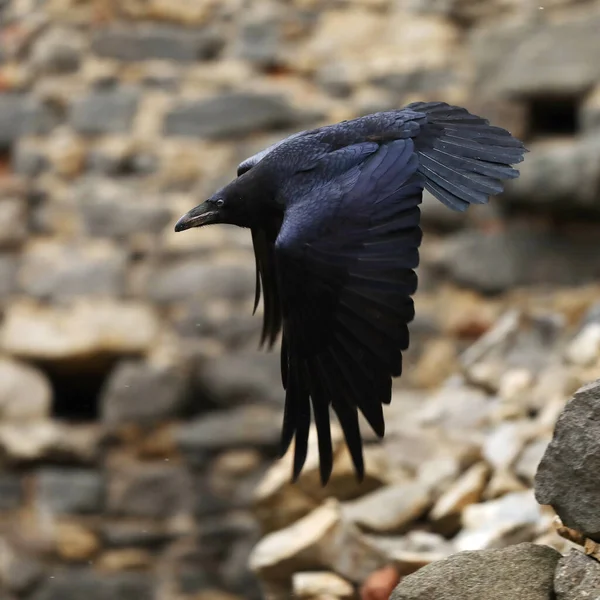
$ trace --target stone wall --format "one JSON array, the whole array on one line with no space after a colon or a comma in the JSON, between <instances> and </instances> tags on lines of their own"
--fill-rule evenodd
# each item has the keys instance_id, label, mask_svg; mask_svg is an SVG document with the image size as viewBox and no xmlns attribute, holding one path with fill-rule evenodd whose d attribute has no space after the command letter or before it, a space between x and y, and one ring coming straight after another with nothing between
<instances>
[{"instance_id":1,"label":"stone wall","mask_svg":"<svg viewBox=\"0 0 600 600\"><path fill-rule=\"evenodd\" d=\"M600 255L597 250L600 185L600 62L600 3L586 0L254 0L0 0L0 596L1 600L154 599L257 598L261 592L247 559L261 535L287 526L319 507L325 495L312 484L310 468L300 490L286 485L286 462L274 464L281 422L282 396L277 353L257 352L261 316L252 317L254 265L248 233L223 226L174 235L174 220L235 174L235 165L249 154L292 131L401 105L417 99L440 99L464 105L525 139L530 149L520 178L493 204L458 216L426 197L423 209L425 236L412 344L396 405L400 415L424 389L435 388L460 367L459 353L488 330L507 308L525 305L562 314L575 333L600 296L592 284L600 274ZM376 445L366 488L353 484L341 449L333 497L344 504L376 489L406 498L405 485L421 467L416 463L378 471ZM353 574L335 543L330 561L308 558L298 569L328 568L357 585L390 556L380 552ZM426 511L445 487L425 493L414 485L409 516L387 525L363 523L358 527L396 535ZM498 460L493 455L478 462L467 450L444 483L463 476L481 492ZM534 435L517 478L528 489L540 448ZM466 406L499 393L480 370ZM503 394L517 394L529 376L516 373L502 386ZM495 479L489 498L500 498L517 484ZM276 562L277 583L289 594L289 571ZM448 451L431 440L424 457L434 461ZM595 358L585 358L577 383L592 373ZM594 355L594 334L587 333L580 352ZM368 506L348 508L361 523ZM462 392L440 391L450 406ZM326 504L330 519L339 517L338 505ZM525 343L516 355L539 356ZM473 427L500 427L503 417ZM535 293L526 289L542 285L552 291ZM411 454L401 443L397 459Z\"/></svg>"}]
</instances>

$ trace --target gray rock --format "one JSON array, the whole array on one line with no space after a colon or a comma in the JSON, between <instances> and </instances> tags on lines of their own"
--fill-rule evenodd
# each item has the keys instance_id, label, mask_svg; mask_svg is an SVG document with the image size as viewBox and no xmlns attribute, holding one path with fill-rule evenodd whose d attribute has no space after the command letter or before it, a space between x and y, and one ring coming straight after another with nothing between
<instances>
[{"instance_id":1,"label":"gray rock","mask_svg":"<svg viewBox=\"0 0 600 600\"><path fill-rule=\"evenodd\" d=\"M282 414L282 409L259 405L244 405L233 409L221 411L216 411L179 426L176 436L179 446L185 453L210 452L238 447L274 447L279 443Z\"/></svg>"},{"instance_id":2,"label":"gray rock","mask_svg":"<svg viewBox=\"0 0 600 600\"><path fill-rule=\"evenodd\" d=\"M384 88L396 93L404 93L408 90L415 94L430 94L435 91L442 90L456 83L456 74L448 69L438 69L426 70L413 71L406 73L388 73L373 80L373 83Z\"/></svg>"},{"instance_id":3,"label":"gray rock","mask_svg":"<svg viewBox=\"0 0 600 600\"><path fill-rule=\"evenodd\" d=\"M190 375L185 366L160 366L131 360L119 362L110 375L101 395L100 402L102 418L108 423L141 422L150 422L177 417L180 413L188 394L190 385Z\"/></svg>"},{"instance_id":4,"label":"gray rock","mask_svg":"<svg viewBox=\"0 0 600 600\"><path fill-rule=\"evenodd\" d=\"M151 25L124 26L120 25L112 26L96 32L92 40L92 49L97 55L122 61L169 60L187 63L214 58L219 52L223 46L224 42L222 35L214 29L207 28L197 29L192 29L167 25Z\"/></svg>"},{"instance_id":5,"label":"gray rock","mask_svg":"<svg viewBox=\"0 0 600 600\"><path fill-rule=\"evenodd\" d=\"M239 137L255 132L274 129L280 129L301 123L306 118L297 110L293 108L285 98L279 95L242 92L226 92L207 99L195 101L182 101L166 114L164 126L164 133L169 136L201 137L212 139Z\"/></svg>"},{"instance_id":6,"label":"gray rock","mask_svg":"<svg viewBox=\"0 0 600 600\"><path fill-rule=\"evenodd\" d=\"M526 160L519 167L520 174L519 178L509 181L506 186L506 200L514 204L526 205L539 210L561 213L583 210L598 213L599 208L597 200L598 188L597 183L600 179L600 144L596 135L558 141L533 143L529 145L531 151Z\"/></svg>"},{"instance_id":7,"label":"gray rock","mask_svg":"<svg viewBox=\"0 0 600 600\"><path fill-rule=\"evenodd\" d=\"M31 596L32 600L90 600L155 600L155 583L152 576L146 573L120 573L116 574L98 573L85 569L63 569L55 572L52 576L47 578L37 591Z\"/></svg>"},{"instance_id":8,"label":"gray rock","mask_svg":"<svg viewBox=\"0 0 600 600\"><path fill-rule=\"evenodd\" d=\"M20 175L31 177L35 177L44 171L48 167L49 163L48 158L42 150L34 144L25 142L21 139L13 145L13 149L11 157L11 162L14 172Z\"/></svg>"},{"instance_id":9,"label":"gray rock","mask_svg":"<svg viewBox=\"0 0 600 600\"><path fill-rule=\"evenodd\" d=\"M78 184L75 188L75 196L81 208L85 227L89 235L99 237L123 238L132 234L141 233L151 234L160 232L171 220L171 213L168 208L160 198L152 196L140 198L139 193L134 187L111 180L100 178L91 177Z\"/></svg>"},{"instance_id":10,"label":"gray rock","mask_svg":"<svg viewBox=\"0 0 600 600\"><path fill-rule=\"evenodd\" d=\"M184 259L177 261L170 261L160 266L151 273L148 284L147 294L154 302L161 303L179 302L190 299L197 301L205 301L211 299L222 299L235 300L246 299L254 294L255 278L254 266L250 262L237 264L220 264L202 259Z\"/></svg>"},{"instance_id":11,"label":"gray rock","mask_svg":"<svg viewBox=\"0 0 600 600\"><path fill-rule=\"evenodd\" d=\"M253 401L270 401L274 403L281 403L284 397L284 391L281 384L280 359L276 352L268 352L253 350L243 352L229 353L222 356L202 361L197 373L197 380L199 385L205 393L216 405L229 405L240 404ZM258 342L258 335L253 343L254 347ZM235 377L230 376L235 372Z\"/></svg>"},{"instance_id":12,"label":"gray rock","mask_svg":"<svg viewBox=\"0 0 600 600\"><path fill-rule=\"evenodd\" d=\"M2 473L0 476L0 511L6 511L16 509L21 503L23 495L22 487L20 478L16 475L6 473Z\"/></svg>"},{"instance_id":13,"label":"gray rock","mask_svg":"<svg viewBox=\"0 0 600 600\"><path fill-rule=\"evenodd\" d=\"M556 596L556 600L597 600L600 596L600 562L576 549L571 549L570 553L559 560L555 573L554 584L554 589Z\"/></svg>"},{"instance_id":14,"label":"gray rock","mask_svg":"<svg viewBox=\"0 0 600 600\"><path fill-rule=\"evenodd\" d=\"M600 515L598 509L598 497L600 497L600 479L597 475L600 471L600 379L579 389L565 407L556 424L553 437L540 463L535 478L535 492L537 501L545 505L551 505L566 526L579 531L588 537L600 543Z\"/></svg>"},{"instance_id":15,"label":"gray rock","mask_svg":"<svg viewBox=\"0 0 600 600\"><path fill-rule=\"evenodd\" d=\"M558 94L579 93L585 91L597 82L600 75L600 65L595 61L590 61L588 57L600 54L600 39L597 34L600 24L598 17L586 17L549 22L541 19L535 24L521 26L505 25L478 29L472 39L471 51L477 60L479 81L485 90L496 95L553 93ZM504 61L508 52L515 59L510 61ZM561 44L556 44L557 39L563 40Z\"/></svg>"},{"instance_id":16,"label":"gray rock","mask_svg":"<svg viewBox=\"0 0 600 600\"><path fill-rule=\"evenodd\" d=\"M513 226L507 230L487 234L476 230L465 230L449 236L442 243L438 264L455 282L485 293L499 293L520 285L548 284L561 285L577 285L587 281L596 281L600 273L600 259L593 251L595 240L592 235L584 231L562 236L555 232L543 232L532 230L528 224ZM580 256L589 256L589 260L581 261Z\"/></svg>"},{"instance_id":17,"label":"gray rock","mask_svg":"<svg viewBox=\"0 0 600 600\"><path fill-rule=\"evenodd\" d=\"M108 511L114 515L159 519L190 514L193 507L193 482L189 473L182 467L162 464L142 463L133 463L117 467L110 475L108 499Z\"/></svg>"},{"instance_id":18,"label":"gray rock","mask_svg":"<svg viewBox=\"0 0 600 600\"><path fill-rule=\"evenodd\" d=\"M37 473L37 484L39 492L38 500L41 506L57 514L88 514L99 513L103 510L104 500L104 480L101 472L85 469L70 469L44 468Z\"/></svg>"},{"instance_id":19,"label":"gray rock","mask_svg":"<svg viewBox=\"0 0 600 600\"><path fill-rule=\"evenodd\" d=\"M554 570L561 555L553 548L527 543L523 543L505 549L461 552L426 566L404 578L391 594L390 600L421 600L425 598L433 600L453 600L457 598L464 600L504 600L511 598L522 600L552 600Z\"/></svg>"},{"instance_id":20,"label":"gray rock","mask_svg":"<svg viewBox=\"0 0 600 600\"><path fill-rule=\"evenodd\" d=\"M106 296L117 297L123 295L126 277L127 257L125 250L99 240L88 244L74 243L64 243L49 241L39 241L28 246L23 254L19 275L19 290L35 298L56 300L84 296Z\"/></svg>"},{"instance_id":21,"label":"gray rock","mask_svg":"<svg viewBox=\"0 0 600 600\"><path fill-rule=\"evenodd\" d=\"M251 346L256 347L260 336L262 325L260 313L253 315L251 310L244 311L234 308L214 313L207 311L203 303L193 299L173 316L173 324L179 335L185 338L206 337L212 337L221 341L229 351ZM232 353L229 352L224 356L206 361L214 364L215 369L219 370L221 364L225 364ZM223 381L224 386L228 388L235 385L228 376L227 381ZM257 377L262 378L263 373L247 373L253 380ZM252 356L248 362L249 366L254 364ZM270 370L270 363L264 366ZM213 373L207 368L210 377ZM270 387L269 392L273 393L275 391ZM239 366L244 370L244 365ZM237 359L234 354L233 360Z\"/></svg>"},{"instance_id":22,"label":"gray rock","mask_svg":"<svg viewBox=\"0 0 600 600\"><path fill-rule=\"evenodd\" d=\"M137 90L129 87L94 91L82 98L76 99L72 106L70 118L73 128L79 133L85 135L93 135L129 132L138 106L139 94Z\"/></svg>"},{"instance_id":23,"label":"gray rock","mask_svg":"<svg viewBox=\"0 0 600 600\"><path fill-rule=\"evenodd\" d=\"M19 94L0 93L0 148L6 148L21 136L28 135L45 135L53 128L57 121L56 116L50 108L33 96L26 96Z\"/></svg>"},{"instance_id":24,"label":"gray rock","mask_svg":"<svg viewBox=\"0 0 600 600\"><path fill-rule=\"evenodd\" d=\"M259 18L252 18L242 25L239 35L236 39L235 55L244 60L250 61L261 67L267 67L277 62L279 48L281 35L280 28L280 21L276 16L270 15L266 15Z\"/></svg>"},{"instance_id":25,"label":"gray rock","mask_svg":"<svg viewBox=\"0 0 600 600\"><path fill-rule=\"evenodd\" d=\"M16 290L16 286L18 265L16 255L3 252L0 256L0 302L4 303Z\"/></svg>"}]
</instances>

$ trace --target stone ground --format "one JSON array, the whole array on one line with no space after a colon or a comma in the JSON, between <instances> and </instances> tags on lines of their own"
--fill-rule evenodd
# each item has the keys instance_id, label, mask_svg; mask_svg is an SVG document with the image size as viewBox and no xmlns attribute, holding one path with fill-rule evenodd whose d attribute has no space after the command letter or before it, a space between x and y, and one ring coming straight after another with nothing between
<instances>
[{"instance_id":1,"label":"stone ground","mask_svg":"<svg viewBox=\"0 0 600 600\"><path fill-rule=\"evenodd\" d=\"M533 477L565 402L578 387L599 377L600 308L598 236L600 164L600 71L599 2L590 0L272 0L0 0L0 600L67 600L74 599L230 600L260 597L259 581L284 595L350 597L375 573L382 584L459 550L496 549L521 542L544 541L564 551L570 544L551 532L553 512L534 501ZM255 266L247 233L225 227L174 235L175 219L233 176L238 161L289 132L404 104L417 99L458 102L508 128L531 148L519 178L492 204L458 216L426 196L423 207L424 238L411 348L388 415L388 433L384 445L369 441L367 481L356 487L343 445L339 445L332 488L318 488L315 461L297 486L288 485L289 459L275 461L283 407L277 354L257 352L261 316L251 317ZM568 568L560 585L570 586Z\"/></svg>"}]
</instances>

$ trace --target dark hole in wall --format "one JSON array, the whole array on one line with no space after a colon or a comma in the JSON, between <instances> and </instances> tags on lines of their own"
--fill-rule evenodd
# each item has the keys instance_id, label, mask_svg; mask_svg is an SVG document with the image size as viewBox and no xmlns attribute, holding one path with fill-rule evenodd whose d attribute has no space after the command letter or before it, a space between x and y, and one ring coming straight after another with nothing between
<instances>
[{"instance_id":1,"label":"dark hole in wall","mask_svg":"<svg viewBox=\"0 0 600 600\"><path fill-rule=\"evenodd\" d=\"M77 366L73 365L38 364L49 379L53 389L52 417L59 420L75 422L85 422L96 421L100 416L100 396L106 381L116 361L114 358L106 358L89 364L85 363Z\"/></svg>"},{"instance_id":2,"label":"dark hole in wall","mask_svg":"<svg viewBox=\"0 0 600 600\"><path fill-rule=\"evenodd\" d=\"M579 130L579 112L582 99L581 95L548 95L546 96L534 96L526 99L528 116L528 139L534 139L559 136L575 136Z\"/></svg>"}]
</instances>

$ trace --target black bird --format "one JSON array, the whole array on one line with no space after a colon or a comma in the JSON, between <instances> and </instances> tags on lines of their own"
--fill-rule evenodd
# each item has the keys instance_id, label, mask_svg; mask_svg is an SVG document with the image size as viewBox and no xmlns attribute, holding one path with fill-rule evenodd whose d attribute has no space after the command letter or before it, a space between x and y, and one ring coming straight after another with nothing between
<instances>
[{"instance_id":1,"label":"black bird","mask_svg":"<svg viewBox=\"0 0 600 600\"><path fill-rule=\"evenodd\" d=\"M364 478L364 464L358 417L358 408L379 437L384 437L383 405L391 402L392 378L402 374L402 352L409 347L408 323L415 317L412 296L417 288L418 249L422 238L419 206L425 188L452 210L463 211L471 204L482 204L503 191L502 180L516 178L520 173L510 166L522 161L527 150L512 134L463 109L440 102L426 103L417 102L397 111L381 112L292 135L240 163L236 178L202 204L187 212L174 227L178 231L221 222L251 229L257 274L254 312L259 304L262 286L264 315L261 343L272 347L281 329L281 379L286 392L281 444L282 456L295 438L293 481L297 479L305 463L312 407L317 432L322 485L326 484L333 468L329 405L338 416L359 480Z\"/></svg>"}]
</instances>

